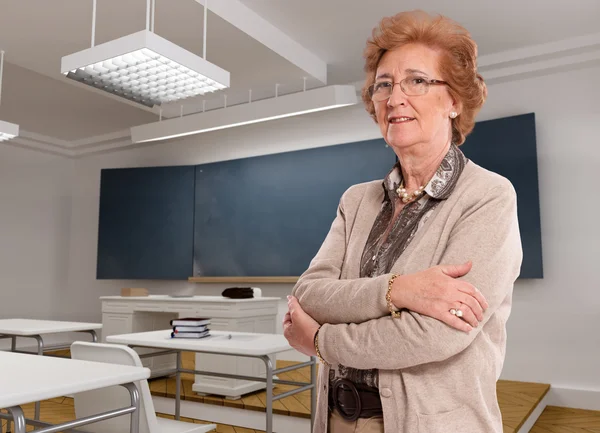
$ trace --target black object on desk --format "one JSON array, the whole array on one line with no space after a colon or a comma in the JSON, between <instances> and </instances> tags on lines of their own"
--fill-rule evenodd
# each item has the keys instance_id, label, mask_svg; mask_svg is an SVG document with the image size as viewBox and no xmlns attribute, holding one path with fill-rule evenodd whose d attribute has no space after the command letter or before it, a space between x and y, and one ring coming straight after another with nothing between
<instances>
[{"instance_id":1,"label":"black object on desk","mask_svg":"<svg viewBox=\"0 0 600 433\"><path fill-rule=\"evenodd\" d=\"M222 292L222 296L234 299L245 299L254 297L254 290L250 287L231 287L226 289Z\"/></svg>"}]
</instances>

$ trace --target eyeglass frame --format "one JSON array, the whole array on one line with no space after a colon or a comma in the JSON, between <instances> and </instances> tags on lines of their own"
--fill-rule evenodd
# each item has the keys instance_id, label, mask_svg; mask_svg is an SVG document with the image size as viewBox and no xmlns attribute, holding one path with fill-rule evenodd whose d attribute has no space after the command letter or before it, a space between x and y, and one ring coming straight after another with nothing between
<instances>
[{"instance_id":1,"label":"eyeglass frame","mask_svg":"<svg viewBox=\"0 0 600 433\"><path fill-rule=\"evenodd\" d=\"M389 81L375 82L368 87L367 91L372 102L382 102L389 99L392 96L394 87L399 84L402 91L405 95L410 96L422 96L428 93L430 85L446 85L451 88L449 84L446 81L434 79L428 79L421 77L409 76L398 82ZM413 78L418 78L423 80L427 85L426 91L421 94L410 94L406 92L403 86L403 83L410 79L415 79ZM373 100L374 92L374 86L383 83L391 83L390 95L384 99L378 100Z\"/></svg>"}]
</instances>

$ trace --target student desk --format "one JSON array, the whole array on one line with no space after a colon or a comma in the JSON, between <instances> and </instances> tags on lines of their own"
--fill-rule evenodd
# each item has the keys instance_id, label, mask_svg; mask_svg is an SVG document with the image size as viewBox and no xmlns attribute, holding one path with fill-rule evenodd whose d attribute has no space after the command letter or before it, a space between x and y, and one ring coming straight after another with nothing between
<instances>
[{"instance_id":1,"label":"student desk","mask_svg":"<svg viewBox=\"0 0 600 433\"><path fill-rule=\"evenodd\" d=\"M102 324L98 323L71 322L63 321L40 320L16 318L14 319L0 319L0 338L12 338L11 351L18 352L16 348L16 341L17 337L31 338L36 340L38 348L37 354L42 355L44 350L55 350L59 348L67 348L70 346L61 346L45 347L43 339L43 336L49 334L73 332L90 333L94 342L98 341L96 330L102 329Z\"/></svg>"},{"instance_id":2,"label":"student desk","mask_svg":"<svg viewBox=\"0 0 600 433\"><path fill-rule=\"evenodd\" d=\"M273 433L273 401L307 390L311 389L311 432L313 424L316 405L316 357L311 357L310 361L280 369L276 369L269 355L286 351L292 349L283 335L219 331L212 331L209 337L198 339L171 338L171 330L155 331L111 336L107 337L107 342L127 345L133 347L163 350L147 353L140 356L147 357L175 353L177 357L176 368L167 374L176 374L175 418L179 420L180 412L181 373L187 373L246 380L266 383L266 433ZM249 360L253 358L261 360L265 366L265 375L249 376L225 373L211 372L199 370L200 365L196 364L196 370L183 369L181 365L181 351L186 351L207 354L216 354L224 356L243 357ZM276 379L274 375L298 369L306 366L311 366L311 382L295 382ZM274 382L299 387L276 396L272 395Z\"/></svg>"},{"instance_id":3,"label":"student desk","mask_svg":"<svg viewBox=\"0 0 600 433\"><path fill-rule=\"evenodd\" d=\"M13 420L15 427L14 433L26 433L26 424L45 427L35 431L41 433L63 431L118 416L132 414L130 432L138 433L140 397L134 382L146 379L150 376L150 370L146 368L54 357L48 357L0 351L0 364L3 368L3 372L0 376L0 408L8 409L9 415L0 413L0 418ZM29 403L102 388L121 384L127 388L131 396L131 406L61 424L59 428L37 420L26 420L21 406Z\"/></svg>"},{"instance_id":4,"label":"student desk","mask_svg":"<svg viewBox=\"0 0 600 433\"><path fill-rule=\"evenodd\" d=\"M90 323L26 319L16 318L14 319L0 319L0 339L11 338L11 351L21 353L34 353L17 350L16 345L17 337L30 338L35 339L37 343L37 355L43 355L45 350L67 349L70 346L60 346L46 347L44 343L43 336L49 334L73 332L91 333L92 341L97 342L98 338L95 330L102 329L102 324L98 323ZM39 419L40 404L36 401L34 419Z\"/></svg>"}]
</instances>

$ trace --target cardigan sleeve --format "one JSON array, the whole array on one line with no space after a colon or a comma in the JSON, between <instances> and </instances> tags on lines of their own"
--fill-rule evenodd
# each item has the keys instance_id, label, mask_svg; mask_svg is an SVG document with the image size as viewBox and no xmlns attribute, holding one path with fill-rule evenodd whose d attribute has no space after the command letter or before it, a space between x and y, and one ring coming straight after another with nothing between
<instances>
[{"instance_id":1,"label":"cardigan sleeve","mask_svg":"<svg viewBox=\"0 0 600 433\"><path fill-rule=\"evenodd\" d=\"M489 305L479 326L468 333L457 330L436 319L408 311L402 313L400 318L385 317L358 324L325 324L319 332L319 349L325 361L359 369L402 369L426 363L443 361L467 348L484 329L487 322L502 304L510 300L514 282L518 276L522 260L522 251L517 216L516 195L511 184L507 182L489 190L485 196L464 210L453 228L444 251L440 259L440 264L461 263L472 260L473 264L470 272L462 278L477 287L485 297Z\"/></svg>"},{"instance_id":2,"label":"cardigan sleeve","mask_svg":"<svg viewBox=\"0 0 600 433\"><path fill-rule=\"evenodd\" d=\"M374 278L340 279L345 256L350 223L346 210L350 201L360 201L365 192L365 185L352 187L343 194L337 210L337 215L331 226L330 230L318 252L307 269L299 279L292 291L292 295L296 296L303 310L320 324L361 323L373 319L382 317L389 314L385 298L389 280L392 274L384 274Z\"/></svg>"}]
</instances>

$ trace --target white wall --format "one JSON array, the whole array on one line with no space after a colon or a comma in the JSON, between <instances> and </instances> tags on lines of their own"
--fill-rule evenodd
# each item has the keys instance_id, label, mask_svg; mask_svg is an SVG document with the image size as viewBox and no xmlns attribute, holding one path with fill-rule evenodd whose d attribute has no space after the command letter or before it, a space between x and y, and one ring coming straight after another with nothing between
<instances>
[{"instance_id":1,"label":"white wall","mask_svg":"<svg viewBox=\"0 0 600 433\"><path fill-rule=\"evenodd\" d=\"M600 357L600 283L597 270L600 257L600 227L597 222L600 213L599 194L597 189L598 169L600 162L600 88L595 84L600 74L600 67L596 67L492 86L490 90L490 99L482 114L482 118L495 118L522 112L535 112L536 117L544 273L544 280L519 281L514 290L514 308L508 327L509 336L507 356L503 377L518 380L551 383L553 387L600 390L600 376L598 368Z\"/></svg>"},{"instance_id":2,"label":"white wall","mask_svg":"<svg viewBox=\"0 0 600 433\"><path fill-rule=\"evenodd\" d=\"M0 144L0 284L2 296L0 303L0 318L26 317L43 319L55 317L62 306L62 300L58 297L63 289L67 287L71 206L71 186L73 161L57 156L51 156L6 144Z\"/></svg>"},{"instance_id":3,"label":"white wall","mask_svg":"<svg viewBox=\"0 0 600 433\"><path fill-rule=\"evenodd\" d=\"M596 270L599 253L600 228L596 222L599 212L596 173L600 164L600 91L597 84L600 68L596 67L490 86L490 97L478 120L483 120L531 112L536 112L541 210L545 276L543 280L519 281L515 287L514 308L509 324L508 352L503 378L543 382L558 386L600 390L600 375L597 367L600 356L600 333L596 331L600 320L600 285ZM360 106L190 137L181 140L81 159L76 162L73 186L68 287L60 291L65 306L62 315L73 319L101 320L99 296L118 293L122 286L145 286L153 293L195 292L199 294L218 294L224 285L191 285L186 282L140 281L95 281L95 274L100 168L108 167L192 164L334 144L378 137L378 130ZM262 285L265 296L287 296L292 285Z\"/></svg>"}]
</instances>

